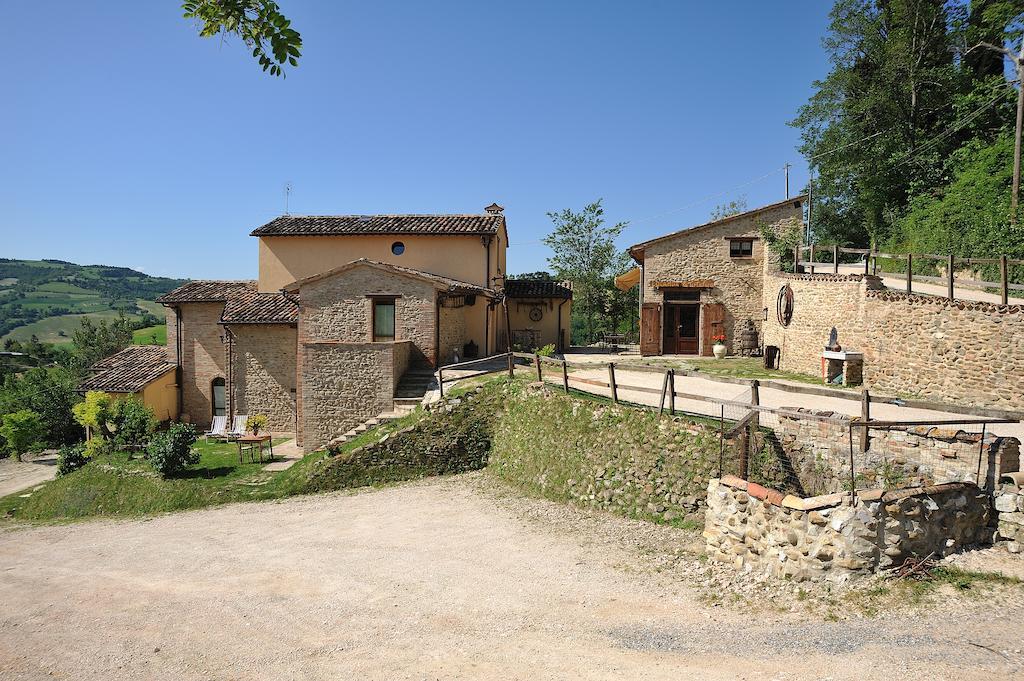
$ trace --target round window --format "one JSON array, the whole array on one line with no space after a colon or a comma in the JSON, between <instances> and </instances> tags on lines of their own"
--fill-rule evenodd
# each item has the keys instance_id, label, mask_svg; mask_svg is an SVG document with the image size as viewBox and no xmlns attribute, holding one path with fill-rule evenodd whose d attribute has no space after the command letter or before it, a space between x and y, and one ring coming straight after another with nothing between
<instances>
[{"instance_id":1,"label":"round window","mask_svg":"<svg viewBox=\"0 0 1024 681\"><path fill-rule=\"evenodd\" d=\"M400 241L397 241L392 244L391 248L391 252L395 255L401 255L405 252L405 247L404 243Z\"/></svg>"}]
</instances>

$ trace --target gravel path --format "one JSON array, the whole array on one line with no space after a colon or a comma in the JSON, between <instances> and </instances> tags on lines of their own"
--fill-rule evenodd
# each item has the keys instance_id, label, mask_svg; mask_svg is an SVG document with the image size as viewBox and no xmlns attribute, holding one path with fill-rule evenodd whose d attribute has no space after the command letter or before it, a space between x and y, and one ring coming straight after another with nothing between
<instances>
[{"instance_id":1,"label":"gravel path","mask_svg":"<svg viewBox=\"0 0 1024 681\"><path fill-rule=\"evenodd\" d=\"M578 511L552 502L521 498L481 473L374 490L223 507L129 522L99 522L0 530L0 679L678 679L776 679L1009 678L1022 673L1020 605L961 601L938 610L895 612L878 619L825 622L815 614L780 611L772 598L757 609L725 604L711 605L700 595L700 579L710 571L692 556L700 543L697 533Z\"/></svg>"},{"instance_id":2,"label":"gravel path","mask_svg":"<svg viewBox=\"0 0 1024 681\"><path fill-rule=\"evenodd\" d=\"M55 478L57 465L57 453L49 452L39 455L25 455L25 460L20 462L11 457L0 459L0 498L35 486Z\"/></svg>"}]
</instances>

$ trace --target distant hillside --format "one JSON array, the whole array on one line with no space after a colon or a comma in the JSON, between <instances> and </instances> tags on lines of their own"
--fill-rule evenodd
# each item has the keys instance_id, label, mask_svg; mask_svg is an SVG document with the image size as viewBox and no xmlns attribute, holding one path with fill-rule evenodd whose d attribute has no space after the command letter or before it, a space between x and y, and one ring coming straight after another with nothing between
<instances>
[{"instance_id":1,"label":"distant hillside","mask_svg":"<svg viewBox=\"0 0 1024 681\"><path fill-rule=\"evenodd\" d=\"M129 268L101 265L81 265L59 260L17 260L0 258L0 337L26 340L35 334L42 342L67 342L84 315L98 319L112 319L122 311L139 327L157 327L164 322L162 307L154 302L158 296L181 285L185 280L153 277ZM138 340L162 337L159 329L155 329Z\"/></svg>"}]
</instances>

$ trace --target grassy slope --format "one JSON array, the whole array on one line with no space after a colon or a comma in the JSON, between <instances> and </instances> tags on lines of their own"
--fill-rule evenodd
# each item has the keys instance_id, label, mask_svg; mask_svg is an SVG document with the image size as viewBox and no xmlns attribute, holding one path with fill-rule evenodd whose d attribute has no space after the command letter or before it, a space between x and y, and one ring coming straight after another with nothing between
<instances>
[{"instance_id":1,"label":"grassy slope","mask_svg":"<svg viewBox=\"0 0 1024 681\"><path fill-rule=\"evenodd\" d=\"M161 324L136 330L133 334L133 344L146 345L152 344L159 345L166 345L167 341L167 329L166 324Z\"/></svg>"}]
</instances>

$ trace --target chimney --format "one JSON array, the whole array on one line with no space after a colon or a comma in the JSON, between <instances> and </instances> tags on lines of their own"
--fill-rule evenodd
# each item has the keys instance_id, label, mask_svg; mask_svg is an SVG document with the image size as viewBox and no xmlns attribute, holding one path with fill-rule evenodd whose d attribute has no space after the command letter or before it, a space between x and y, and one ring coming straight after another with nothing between
<instances>
[{"instance_id":1,"label":"chimney","mask_svg":"<svg viewBox=\"0 0 1024 681\"><path fill-rule=\"evenodd\" d=\"M486 213L493 215L499 215L503 213L504 207L497 204L497 203L493 203L484 209Z\"/></svg>"}]
</instances>

